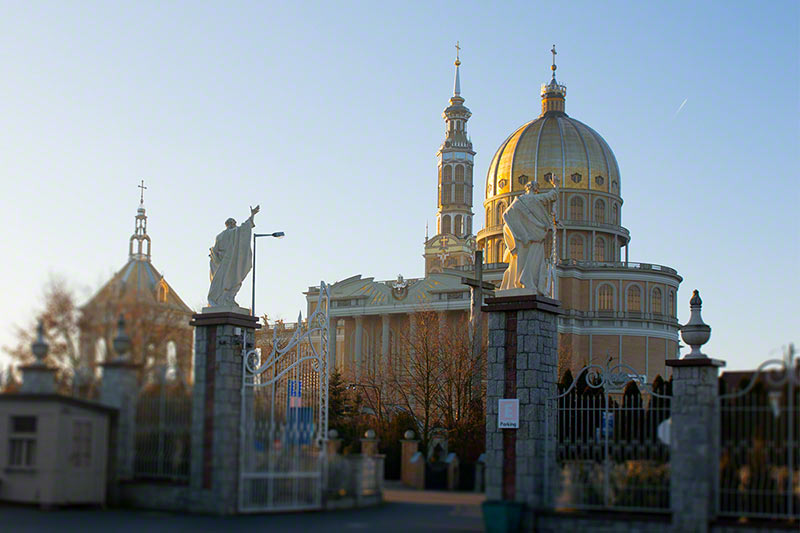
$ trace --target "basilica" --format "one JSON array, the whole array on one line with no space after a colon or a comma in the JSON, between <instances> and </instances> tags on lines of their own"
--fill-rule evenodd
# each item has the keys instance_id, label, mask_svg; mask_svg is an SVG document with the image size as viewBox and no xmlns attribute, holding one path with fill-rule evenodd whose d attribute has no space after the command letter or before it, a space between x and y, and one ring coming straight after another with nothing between
<instances>
[{"instance_id":1,"label":"basilica","mask_svg":"<svg viewBox=\"0 0 800 533\"><path fill-rule=\"evenodd\" d=\"M437 312L441 323L465 324L470 312L470 288L463 279L473 277L475 250L483 251L483 280L499 287L507 262L502 229L502 214L515 197L525 192L525 184L534 180L543 192L558 186L557 221L546 243L546 253L557 265L557 282L553 291L564 312L558 320L560 368L575 371L587 365L625 364L636 371L629 377L650 382L658 375L667 376L666 360L678 357L678 325L676 313L676 295L682 279L674 268L629 260L630 231L622 225L622 178L616 159L607 142L591 127L566 114L566 86L557 81L554 48L551 81L541 86L541 113L512 132L493 154L485 182L478 182L484 197L485 225L475 233L473 227L474 146L466 130L471 114L461 93L460 59L456 59L453 93L443 113L446 135L437 153L437 219L435 235L426 238L423 253L425 277L382 280L355 275L331 285L330 326L336 330L336 342L330 344L331 359L337 370L357 378L364 368L377 366L375 362L402 355L401 332L414 328L414 316L422 312ZM306 293L309 310L316 304L319 288L311 286Z\"/></svg>"}]
</instances>

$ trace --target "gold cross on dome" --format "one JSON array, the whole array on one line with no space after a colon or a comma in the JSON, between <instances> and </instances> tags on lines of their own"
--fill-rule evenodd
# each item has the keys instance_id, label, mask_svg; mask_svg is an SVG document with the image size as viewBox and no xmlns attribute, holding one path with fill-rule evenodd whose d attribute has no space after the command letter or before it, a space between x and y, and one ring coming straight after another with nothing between
<instances>
[{"instance_id":1,"label":"gold cross on dome","mask_svg":"<svg viewBox=\"0 0 800 533\"><path fill-rule=\"evenodd\" d=\"M459 58L460 50L461 48L458 40L455 46L455 47L457 50L457 61Z\"/></svg>"},{"instance_id":2,"label":"gold cross on dome","mask_svg":"<svg viewBox=\"0 0 800 533\"><path fill-rule=\"evenodd\" d=\"M141 182L139 186L136 186L141 189L140 202L142 205L143 203L143 194L145 189L148 187L144 186L144 182L142 179Z\"/></svg>"}]
</instances>

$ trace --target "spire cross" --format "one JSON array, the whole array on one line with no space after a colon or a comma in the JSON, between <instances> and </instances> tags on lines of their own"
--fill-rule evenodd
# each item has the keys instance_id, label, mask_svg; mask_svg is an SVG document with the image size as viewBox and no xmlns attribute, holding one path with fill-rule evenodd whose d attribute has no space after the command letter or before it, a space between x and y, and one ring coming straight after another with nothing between
<instances>
[{"instance_id":1,"label":"spire cross","mask_svg":"<svg viewBox=\"0 0 800 533\"><path fill-rule=\"evenodd\" d=\"M457 61L459 61L460 51L461 48L458 40L455 46L455 47L457 50Z\"/></svg>"},{"instance_id":2,"label":"spire cross","mask_svg":"<svg viewBox=\"0 0 800 533\"><path fill-rule=\"evenodd\" d=\"M145 181L141 180L141 184L138 186L137 187L141 189L140 202L140 204L143 204L143 194L145 189L148 187L144 186L144 182Z\"/></svg>"},{"instance_id":3,"label":"spire cross","mask_svg":"<svg viewBox=\"0 0 800 533\"><path fill-rule=\"evenodd\" d=\"M555 47L554 43L551 49L552 56L553 56L551 69L553 73L553 79L555 79L556 63L556 59L555 57L557 54Z\"/></svg>"}]
</instances>

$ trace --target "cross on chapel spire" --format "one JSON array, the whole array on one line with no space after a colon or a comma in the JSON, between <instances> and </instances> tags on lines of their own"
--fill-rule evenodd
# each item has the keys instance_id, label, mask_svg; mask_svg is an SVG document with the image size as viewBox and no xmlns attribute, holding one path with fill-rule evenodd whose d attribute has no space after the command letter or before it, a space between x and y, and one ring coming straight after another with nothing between
<instances>
[{"instance_id":1,"label":"cross on chapel spire","mask_svg":"<svg viewBox=\"0 0 800 533\"><path fill-rule=\"evenodd\" d=\"M551 71L552 69L552 77L554 81L555 79L555 72L557 68L556 63L556 57L557 53L556 51L555 44L552 45L551 52L553 57L552 60Z\"/></svg>"},{"instance_id":2,"label":"cross on chapel spire","mask_svg":"<svg viewBox=\"0 0 800 533\"><path fill-rule=\"evenodd\" d=\"M144 185L144 180L141 180L141 184L136 187L141 189L140 200L140 205L143 205L143 198L144 190L148 188Z\"/></svg>"}]
</instances>

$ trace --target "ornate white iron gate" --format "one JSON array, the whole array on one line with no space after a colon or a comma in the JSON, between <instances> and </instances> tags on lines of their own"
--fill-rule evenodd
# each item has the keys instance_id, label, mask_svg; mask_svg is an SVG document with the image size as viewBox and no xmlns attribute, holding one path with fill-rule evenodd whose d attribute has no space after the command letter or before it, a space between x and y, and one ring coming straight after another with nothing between
<instances>
[{"instance_id":1,"label":"ornate white iron gate","mask_svg":"<svg viewBox=\"0 0 800 533\"><path fill-rule=\"evenodd\" d=\"M796 356L794 347L790 345L782 359L770 359L761 364L755 372L738 383L726 383L734 390L719 396L721 424L720 485L717 494L717 515L738 518L800 519L800 408L800 360Z\"/></svg>"},{"instance_id":2,"label":"ornate white iron gate","mask_svg":"<svg viewBox=\"0 0 800 533\"><path fill-rule=\"evenodd\" d=\"M329 288L322 281L316 308L304 324L300 314L296 328L288 340L280 338L278 328L274 329L270 354L265 357L256 348L246 353L243 361L241 399L239 509L242 513L311 509L321 508L326 468L325 444L328 427L328 392Z\"/></svg>"},{"instance_id":3,"label":"ornate white iron gate","mask_svg":"<svg viewBox=\"0 0 800 533\"><path fill-rule=\"evenodd\" d=\"M654 512L670 512L669 458L668 431L671 397L669 384L660 379L651 384L633 368L623 363L611 366L588 365L579 371L573 382L559 386L560 394L547 399L545 421L546 434L551 435L543 469L546 492L556 499L552 503L557 508L643 510Z\"/></svg>"}]
</instances>

